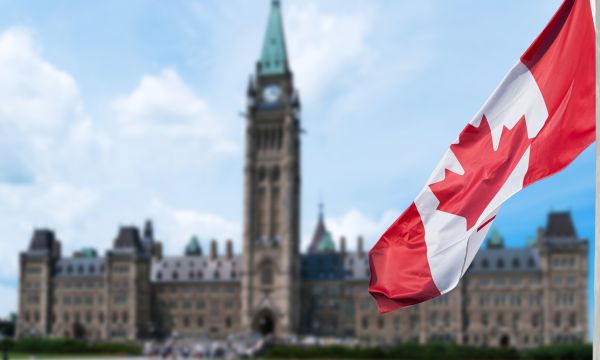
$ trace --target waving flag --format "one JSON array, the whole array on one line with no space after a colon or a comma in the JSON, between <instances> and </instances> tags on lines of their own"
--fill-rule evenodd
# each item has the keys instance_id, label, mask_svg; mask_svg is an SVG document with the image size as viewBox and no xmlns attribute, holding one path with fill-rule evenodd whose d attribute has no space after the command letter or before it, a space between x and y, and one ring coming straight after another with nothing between
<instances>
[{"instance_id":1,"label":"waving flag","mask_svg":"<svg viewBox=\"0 0 600 360\"><path fill-rule=\"evenodd\" d=\"M502 204L521 189L564 168L595 140L595 32L590 0L566 0L543 31L508 74L480 111L466 127L445 154L425 186L411 205L387 230L369 253L371 276L369 290L376 300L380 312L387 312L428 300L452 290L469 267Z\"/></svg>"}]
</instances>

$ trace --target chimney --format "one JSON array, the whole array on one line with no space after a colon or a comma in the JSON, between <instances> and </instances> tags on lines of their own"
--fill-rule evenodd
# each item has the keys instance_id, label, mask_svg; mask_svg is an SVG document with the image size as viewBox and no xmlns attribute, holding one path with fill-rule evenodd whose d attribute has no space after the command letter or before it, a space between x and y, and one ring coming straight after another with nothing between
<instances>
[{"instance_id":1,"label":"chimney","mask_svg":"<svg viewBox=\"0 0 600 360\"><path fill-rule=\"evenodd\" d=\"M345 236L342 236L340 239L340 254L342 255L346 255L346 240Z\"/></svg>"},{"instance_id":2,"label":"chimney","mask_svg":"<svg viewBox=\"0 0 600 360\"><path fill-rule=\"evenodd\" d=\"M158 242L156 243L155 243L152 250L153 256L159 260L161 260L163 256L163 250L162 243Z\"/></svg>"},{"instance_id":3,"label":"chimney","mask_svg":"<svg viewBox=\"0 0 600 360\"><path fill-rule=\"evenodd\" d=\"M363 238L362 236L358 236L357 241L357 255L362 257L364 255L363 244Z\"/></svg>"},{"instance_id":4,"label":"chimney","mask_svg":"<svg viewBox=\"0 0 600 360\"><path fill-rule=\"evenodd\" d=\"M154 237L153 224L151 219L147 219L144 225L143 236L145 239L154 240Z\"/></svg>"},{"instance_id":5,"label":"chimney","mask_svg":"<svg viewBox=\"0 0 600 360\"><path fill-rule=\"evenodd\" d=\"M211 239L211 257L212 259L216 259L218 255L217 248L217 242L214 238L212 241Z\"/></svg>"},{"instance_id":6,"label":"chimney","mask_svg":"<svg viewBox=\"0 0 600 360\"><path fill-rule=\"evenodd\" d=\"M226 255L228 259L231 259L233 256L233 244L231 239L228 239L226 243Z\"/></svg>"}]
</instances>

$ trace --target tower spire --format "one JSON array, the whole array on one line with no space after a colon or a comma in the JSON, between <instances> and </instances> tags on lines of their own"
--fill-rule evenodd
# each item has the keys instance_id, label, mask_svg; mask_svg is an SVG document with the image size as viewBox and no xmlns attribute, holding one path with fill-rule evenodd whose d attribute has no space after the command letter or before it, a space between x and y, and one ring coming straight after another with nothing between
<instances>
[{"instance_id":1,"label":"tower spire","mask_svg":"<svg viewBox=\"0 0 600 360\"><path fill-rule=\"evenodd\" d=\"M281 10L281 4L280 0L272 0L270 13L268 21L267 28L263 44L261 57L259 61L259 75L275 75L284 74L287 69L287 55Z\"/></svg>"}]
</instances>

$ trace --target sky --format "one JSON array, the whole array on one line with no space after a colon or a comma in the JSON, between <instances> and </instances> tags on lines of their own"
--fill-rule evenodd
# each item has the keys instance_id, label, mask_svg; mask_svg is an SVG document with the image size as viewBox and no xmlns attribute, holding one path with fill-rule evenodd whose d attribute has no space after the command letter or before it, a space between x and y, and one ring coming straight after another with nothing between
<instances>
[{"instance_id":1,"label":"sky","mask_svg":"<svg viewBox=\"0 0 600 360\"><path fill-rule=\"evenodd\" d=\"M193 233L198 235L205 250L210 239L233 239L236 252L241 250L243 160L245 88L260 53L269 8L268 0L138 1L0 1L0 144L0 317L16 310L19 252L27 248L34 227L47 227L56 230L66 256L86 245L103 251L110 247L120 225L140 225L150 217L167 254L179 254ZM324 200L327 225L336 239L346 234L351 250L359 233L364 236L368 249L417 195L442 155L557 10L560 0L503 1L446 0L283 0L284 20L290 62L302 101L302 248L306 247L316 222L319 200ZM545 223L549 210L571 210L579 236L589 239L593 255L594 153L593 145L562 173L527 188L505 204L494 224L511 247L521 246ZM590 266L589 309L591 324L592 274Z\"/></svg>"}]
</instances>

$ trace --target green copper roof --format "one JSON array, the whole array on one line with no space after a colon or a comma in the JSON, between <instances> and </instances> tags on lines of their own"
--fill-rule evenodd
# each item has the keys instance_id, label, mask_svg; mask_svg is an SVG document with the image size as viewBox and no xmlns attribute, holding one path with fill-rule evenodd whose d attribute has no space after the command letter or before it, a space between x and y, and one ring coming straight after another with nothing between
<instances>
[{"instance_id":1,"label":"green copper roof","mask_svg":"<svg viewBox=\"0 0 600 360\"><path fill-rule=\"evenodd\" d=\"M492 228L488 237L487 243L489 248L503 248L504 246L504 240L500 233L499 233L497 229L493 228Z\"/></svg>"},{"instance_id":2,"label":"green copper roof","mask_svg":"<svg viewBox=\"0 0 600 360\"><path fill-rule=\"evenodd\" d=\"M82 249L78 252L78 257L87 258L97 258L98 256L96 249L87 247Z\"/></svg>"},{"instance_id":3,"label":"green copper roof","mask_svg":"<svg viewBox=\"0 0 600 360\"><path fill-rule=\"evenodd\" d=\"M332 237L329 231L325 231L322 235L318 246L318 251L323 253L330 252L335 252L335 245L333 241Z\"/></svg>"},{"instance_id":4,"label":"green copper roof","mask_svg":"<svg viewBox=\"0 0 600 360\"><path fill-rule=\"evenodd\" d=\"M199 241L197 236L194 235L190 240L187 245L185 249L185 254L188 255L200 255L203 253L202 252Z\"/></svg>"},{"instance_id":5,"label":"green copper roof","mask_svg":"<svg viewBox=\"0 0 600 360\"><path fill-rule=\"evenodd\" d=\"M261 58L260 59L260 75L271 75L284 74L286 69L287 56L281 11L281 5L279 0L272 0L270 13L268 21L267 29L263 45Z\"/></svg>"},{"instance_id":6,"label":"green copper roof","mask_svg":"<svg viewBox=\"0 0 600 360\"><path fill-rule=\"evenodd\" d=\"M537 238L535 237L529 237L526 241L526 246L529 247L535 247L537 244Z\"/></svg>"}]
</instances>

